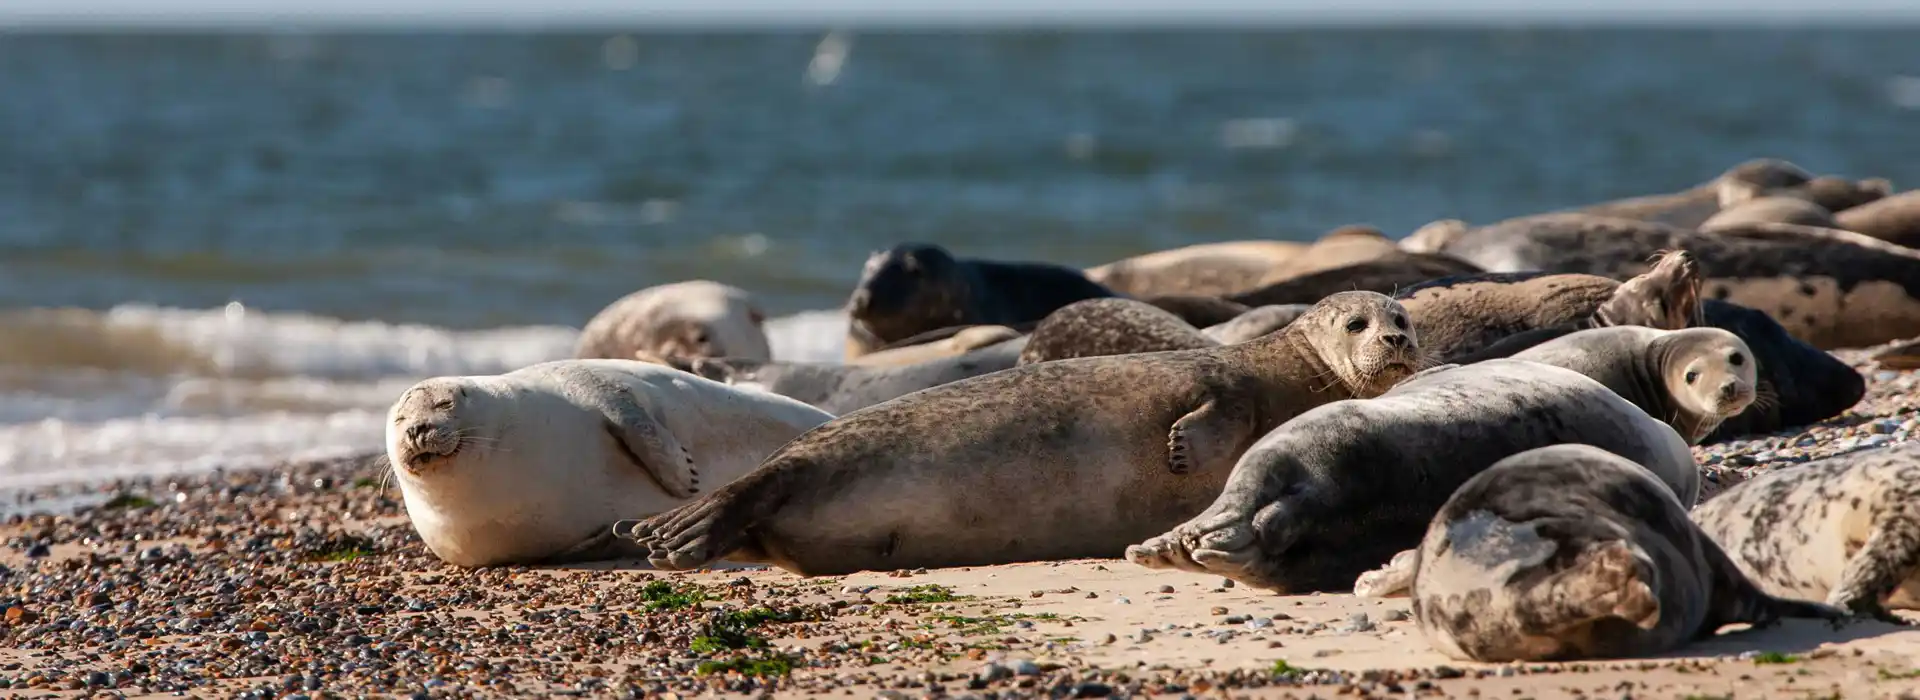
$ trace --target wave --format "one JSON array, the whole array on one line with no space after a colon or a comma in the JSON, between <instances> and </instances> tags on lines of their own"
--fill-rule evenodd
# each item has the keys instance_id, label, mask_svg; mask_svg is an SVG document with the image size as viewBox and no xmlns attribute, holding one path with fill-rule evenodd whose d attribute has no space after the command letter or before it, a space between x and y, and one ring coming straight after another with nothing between
<instances>
[{"instance_id":1,"label":"wave","mask_svg":"<svg viewBox=\"0 0 1920 700\"><path fill-rule=\"evenodd\" d=\"M226 468L259 468L287 462L350 456L381 450L386 409L410 384L432 376L504 373L532 364L570 357L579 330L562 326L527 326L480 330L458 330L421 325L342 320L300 313L270 313L233 304L218 309L186 309L127 304L104 311L77 309L36 309L0 312L0 488ZM775 357L794 361L839 362L844 349L845 314L837 310L806 312L769 320L767 330Z\"/></svg>"}]
</instances>

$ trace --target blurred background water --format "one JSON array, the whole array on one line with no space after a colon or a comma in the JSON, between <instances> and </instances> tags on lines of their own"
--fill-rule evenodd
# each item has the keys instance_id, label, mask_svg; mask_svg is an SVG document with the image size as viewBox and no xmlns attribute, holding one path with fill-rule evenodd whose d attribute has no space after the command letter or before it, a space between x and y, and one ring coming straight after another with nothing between
<instances>
[{"instance_id":1,"label":"blurred background water","mask_svg":"<svg viewBox=\"0 0 1920 700\"><path fill-rule=\"evenodd\" d=\"M1815 172L1887 177L1904 189L1920 182L1920 29L1458 29L638 33L0 33L0 487L165 470L256 466L379 449L385 406L412 381L438 374L494 373L569 355L576 329L608 301L647 285L703 277L746 287L772 312L775 353L791 360L836 358L845 319L835 314L868 251L909 240L940 242L963 255L1086 265L1193 242L1247 238L1305 239L1344 223L1371 223L1398 237L1437 217L1481 221L1689 186L1751 156L1785 157Z\"/></svg>"}]
</instances>

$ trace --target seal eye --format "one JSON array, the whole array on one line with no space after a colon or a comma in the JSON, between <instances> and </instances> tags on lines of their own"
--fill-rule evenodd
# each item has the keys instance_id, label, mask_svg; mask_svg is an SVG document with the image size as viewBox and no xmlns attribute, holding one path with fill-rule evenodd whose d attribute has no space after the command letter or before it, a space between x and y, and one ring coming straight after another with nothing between
<instances>
[{"instance_id":1,"label":"seal eye","mask_svg":"<svg viewBox=\"0 0 1920 700\"><path fill-rule=\"evenodd\" d=\"M1368 327L1368 323L1367 319L1360 317L1356 317L1349 320L1345 327L1347 332L1352 333L1358 333L1363 331Z\"/></svg>"},{"instance_id":2,"label":"seal eye","mask_svg":"<svg viewBox=\"0 0 1920 700\"><path fill-rule=\"evenodd\" d=\"M1694 370L1690 370L1685 373L1684 379L1687 384L1695 384L1699 377L1699 372Z\"/></svg>"},{"instance_id":3,"label":"seal eye","mask_svg":"<svg viewBox=\"0 0 1920 700\"><path fill-rule=\"evenodd\" d=\"M1398 329L1405 330L1408 328L1408 322L1404 316L1395 316L1394 323Z\"/></svg>"},{"instance_id":4,"label":"seal eye","mask_svg":"<svg viewBox=\"0 0 1920 700\"><path fill-rule=\"evenodd\" d=\"M1736 352L1729 357L1729 363L1733 366L1740 366L1744 364L1745 360L1743 354Z\"/></svg>"},{"instance_id":5,"label":"seal eye","mask_svg":"<svg viewBox=\"0 0 1920 700\"><path fill-rule=\"evenodd\" d=\"M443 401L436 402L433 407L437 410L449 410L454 407L454 402L451 400L441 400Z\"/></svg>"}]
</instances>

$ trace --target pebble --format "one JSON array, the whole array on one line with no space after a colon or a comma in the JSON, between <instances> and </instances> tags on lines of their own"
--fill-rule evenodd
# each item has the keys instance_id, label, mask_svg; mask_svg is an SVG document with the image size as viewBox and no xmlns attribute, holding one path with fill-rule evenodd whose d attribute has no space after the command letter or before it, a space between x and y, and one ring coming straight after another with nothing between
<instances>
[{"instance_id":1,"label":"pebble","mask_svg":"<svg viewBox=\"0 0 1920 700\"><path fill-rule=\"evenodd\" d=\"M1342 632L1356 633L1372 631L1376 629L1376 625L1365 612L1360 613L1355 613L1349 616L1347 623L1339 628Z\"/></svg>"},{"instance_id":2,"label":"pebble","mask_svg":"<svg viewBox=\"0 0 1920 700\"><path fill-rule=\"evenodd\" d=\"M1395 609L1387 611L1382 615L1382 619L1389 622L1394 622L1405 621L1411 618L1409 611Z\"/></svg>"},{"instance_id":3,"label":"pebble","mask_svg":"<svg viewBox=\"0 0 1920 700\"><path fill-rule=\"evenodd\" d=\"M1168 585L1163 585L1158 588L1158 592L1164 594L1168 594L1173 593L1176 591L1175 587Z\"/></svg>"},{"instance_id":4,"label":"pebble","mask_svg":"<svg viewBox=\"0 0 1920 700\"><path fill-rule=\"evenodd\" d=\"M1265 617L1258 617L1247 621L1246 626L1250 629L1263 629L1273 627L1274 622L1271 618Z\"/></svg>"},{"instance_id":5,"label":"pebble","mask_svg":"<svg viewBox=\"0 0 1920 700\"><path fill-rule=\"evenodd\" d=\"M1030 660L1022 659L1014 663L1012 671L1017 675L1024 676L1032 676L1039 675L1041 671L1038 665Z\"/></svg>"}]
</instances>

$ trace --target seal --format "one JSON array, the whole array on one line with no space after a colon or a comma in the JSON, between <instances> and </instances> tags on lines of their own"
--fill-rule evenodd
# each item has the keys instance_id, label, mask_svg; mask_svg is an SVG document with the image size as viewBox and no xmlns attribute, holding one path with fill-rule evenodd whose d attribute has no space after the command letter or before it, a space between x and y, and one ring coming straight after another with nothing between
<instances>
[{"instance_id":1,"label":"seal","mask_svg":"<svg viewBox=\"0 0 1920 700\"><path fill-rule=\"evenodd\" d=\"M632 359L644 355L663 357L735 357L770 359L770 349L763 327L766 315L745 290L707 280L694 280L646 288L623 297L596 314L583 328L574 353L578 359Z\"/></svg>"},{"instance_id":2,"label":"seal","mask_svg":"<svg viewBox=\"0 0 1920 700\"><path fill-rule=\"evenodd\" d=\"M1729 418L1742 412L1756 399L1756 362L1749 347L1735 334L1715 327L1665 330L1630 325L1581 330L1515 354L1513 358L1568 368L1596 380L1654 417L1665 420L1688 444L1698 444Z\"/></svg>"},{"instance_id":3,"label":"seal","mask_svg":"<svg viewBox=\"0 0 1920 700\"><path fill-rule=\"evenodd\" d=\"M1898 622L1886 609L1920 609L1920 448L1905 446L1863 451L1771 471L1736 485L1696 507L1690 517L1726 551L1745 574L1772 595L1822 601L1862 616Z\"/></svg>"},{"instance_id":4,"label":"seal","mask_svg":"<svg viewBox=\"0 0 1920 700\"><path fill-rule=\"evenodd\" d=\"M1844 611L1809 602L1779 599L1761 591L1687 515L1687 508L1640 464L1585 444L1562 444L1529 450L1504 458L1460 486L1433 517L1414 559L1412 612L1425 638L1449 658L1482 662L1553 661L1639 657L1671 650L1732 623L1768 627L1785 618L1845 619Z\"/></svg>"},{"instance_id":5,"label":"seal","mask_svg":"<svg viewBox=\"0 0 1920 700\"><path fill-rule=\"evenodd\" d=\"M838 416L925 389L1004 370L1016 366L1028 339L1025 335L962 354L898 366L845 365L722 358L702 358L674 366L711 380L746 389L774 393L813 405Z\"/></svg>"},{"instance_id":6,"label":"seal","mask_svg":"<svg viewBox=\"0 0 1920 700\"><path fill-rule=\"evenodd\" d=\"M1912 190L1840 211L1835 216L1835 227L1860 233L1874 238L1910 248L1920 247L1920 190Z\"/></svg>"},{"instance_id":7,"label":"seal","mask_svg":"<svg viewBox=\"0 0 1920 700\"><path fill-rule=\"evenodd\" d=\"M1782 224L1757 224L1719 229L1709 233L1648 222L1565 214L1528 217L1470 230L1446 244L1444 251L1493 271L1535 271L1594 274L1621 280L1645 272L1648 258L1659 251L1684 249L1698 260L1709 296L1765 311L1796 336L1819 348L1865 347L1920 334L1920 252L1849 231Z\"/></svg>"},{"instance_id":8,"label":"seal","mask_svg":"<svg viewBox=\"0 0 1920 700\"><path fill-rule=\"evenodd\" d=\"M1378 398L1335 402L1301 414L1261 438L1239 460L1217 498L1204 511L1164 533L1126 549L1126 559L1153 569L1179 569L1220 576L1285 594L1349 590L1358 575L1418 543L1430 520L1454 489L1503 458L1538 447L1570 442L1594 445L1643 463L1684 502L1696 500L1701 480L1688 446L1672 429L1592 379L1568 369L1503 358L1469 365L1444 365L1412 376Z\"/></svg>"},{"instance_id":9,"label":"seal","mask_svg":"<svg viewBox=\"0 0 1920 700\"><path fill-rule=\"evenodd\" d=\"M1272 271L1298 256L1309 247L1303 242L1248 240L1200 244L1145 254L1089 268L1085 272L1089 279L1122 294L1137 297L1184 295L1221 296L1257 287Z\"/></svg>"},{"instance_id":10,"label":"seal","mask_svg":"<svg viewBox=\"0 0 1920 700\"><path fill-rule=\"evenodd\" d=\"M1172 314L1144 302L1116 298L1085 300L1068 305L1050 315L1035 328L1020 355L1019 365L1073 358L1132 354L1213 347L1220 344Z\"/></svg>"},{"instance_id":11,"label":"seal","mask_svg":"<svg viewBox=\"0 0 1920 700\"><path fill-rule=\"evenodd\" d=\"M1684 227L1697 227L1725 207L1777 191L1804 185L1813 179L1813 175L1797 165L1780 159L1756 158L1739 163L1710 180L1677 192L1639 196L1588 205L1556 213L1572 213L1664 223Z\"/></svg>"},{"instance_id":12,"label":"seal","mask_svg":"<svg viewBox=\"0 0 1920 700\"><path fill-rule=\"evenodd\" d=\"M926 342L911 342L929 334L924 334L902 341L851 360L847 364L866 366L904 366L963 354L1019 337L1023 333L1010 327L998 325L975 325L956 328L951 334Z\"/></svg>"},{"instance_id":13,"label":"seal","mask_svg":"<svg viewBox=\"0 0 1920 700\"><path fill-rule=\"evenodd\" d=\"M1234 344L1266 335L1284 328L1312 308L1309 304L1287 304L1256 307L1226 322L1203 328L1202 334L1220 344Z\"/></svg>"},{"instance_id":14,"label":"seal","mask_svg":"<svg viewBox=\"0 0 1920 700\"><path fill-rule=\"evenodd\" d=\"M636 550L609 535L618 512L661 512L748 473L784 442L833 418L826 412L786 398L735 389L662 366L633 360L552 361L493 376L436 377L414 384L391 406L386 432L387 456L413 525L430 552L461 568L539 562L572 562L633 556Z\"/></svg>"},{"instance_id":15,"label":"seal","mask_svg":"<svg viewBox=\"0 0 1920 700\"><path fill-rule=\"evenodd\" d=\"M1327 401L1376 395L1412 372L1418 346L1403 309L1382 294L1348 293L1332 296L1280 333L1232 346L1115 357L1092 357L1038 363L925 390L842 416L789 442L750 475L677 510L617 528L620 534L648 546L654 566L679 571L717 560L762 561L804 575L1115 556L1129 543L1187 518L1213 500L1238 454L1272 427Z\"/></svg>"},{"instance_id":16,"label":"seal","mask_svg":"<svg viewBox=\"0 0 1920 700\"><path fill-rule=\"evenodd\" d=\"M1427 353L1443 362L1462 362L1510 337L1544 329L1565 331L1621 325L1638 325L1662 329L1685 328L1696 324L1700 316L1700 272L1691 255L1681 250L1659 256L1648 271L1623 283L1605 277L1581 274L1503 273L1452 276L1412 286L1394 295L1412 313Z\"/></svg>"},{"instance_id":17,"label":"seal","mask_svg":"<svg viewBox=\"0 0 1920 700\"><path fill-rule=\"evenodd\" d=\"M1709 218L1698 227L1700 231L1712 231L1724 228L1736 228L1759 223L1783 223L1832 228L1837 226L1833 212L1807 199L1784 195L1773 195L1749 200L1723 209Z\"/></svg>"},{"instance_id":18,"label":"seal","mask_svg":"<svg viewBox=\"0 0 1920 700\"><path fill-rule=\"evenodd\" d=\"M895 341L952 326L1022 324L1036 322L1064 305L1084 299L1117 296L1113 291L1090 280L1080 270L1047 263L959 259L938 245L908 242L869 256L861 277L846 306L850 321L846 359L852 360Z\"/></svg>"},{"instance_id":19,"label":"seal","mask_svg":"<svg viewBox=\"0 0 1920 700\"><path fill-rule=\"evenodd\" d=\"M1448 255L1392 251L1367 261L1321 270L1283 281L1275 282L1254 290L1226 297L1230 301L1250 307L1295 304L1312 304L1329 295L1345 291L1368 291L1391 295L1401 289L1439 278L1483 272L1480 267Z\"/></svg>"}]
</instances>

